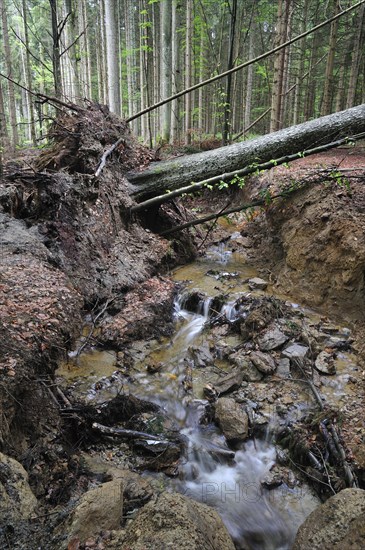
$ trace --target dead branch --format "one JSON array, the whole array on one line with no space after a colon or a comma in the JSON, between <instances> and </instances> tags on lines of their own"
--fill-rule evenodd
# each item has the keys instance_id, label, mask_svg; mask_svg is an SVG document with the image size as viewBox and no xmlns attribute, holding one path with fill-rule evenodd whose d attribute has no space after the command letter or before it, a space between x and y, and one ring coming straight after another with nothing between
<instances>
[{"instance_id":1,"label":"dead branch","mask_svg":"<svg viewBox=\"0 0 365 550\"><path fill-rule=\"evenodd\" d=\"M124 144L125 144L125 138L121 137L109 148L104 152L102 156L96 171L95 173L95 177L98 177L105 166L107 158L111 155L111 154L119 145Z\"/></svg>"},{"instance_id":2,"label":"dead branch","mask_svg":"<svg viewBox=\"0 0 365 550\"><path fill-rule=\"evenodd\" d=\"M330 428L331 433L336 447L340 456L341 460L344 470L347 483L349 487L358 487L358 483L355 474L354 474L350 465L347 460L346 455L344 448L340 442L338 434L335 427L332 422Z\"/></svg>"},{"instance_id":3,"label":"dead branch","mask_svg":"<svg viewBox=\"0 0 365 550\"><path fill-rule=\"evenodd\" d=\"M103 435L116 437L129 440L132 439L140 439L156 441L169 444L171 441L161 439L160 437L150 434L133 430L121 428L115 428L107 426L94 422L92 425L92 429L97 432Z\"/></svg>"},{"instance_id":4,"label":"dead branch","mask_svg":"<svg viewBox=\"0 0 365 550\"><path fill-rule=\"evenodd\" d=\"M97 321L105 312L108 308L110 304L115 300L113 299L109 300L107 300L103 307L98 313L95 317L92 322L92 326L90 330L83 343L77 351L76 356L76 361L78 360L81 354L85 348L89 343L93 336Z\"/></svg>"},{"instance_id":5,"label":"dead branch","mask_svg":"<svg viewBox=\"0 0 365 550\"><path fill-rule=\"evenodd\" d=\"M84 111L84 109L71 102L67 103L59 99L52 96L49 96L45 94L37 92L34 92L8 76L0 72L0 76L11 82L18 87L22 89L33 96L38 98L41 103L45 103L47 102L51 104L53 103L56 108L57 105L73 111L78 112Z\"/></svg>"}]
</instances>

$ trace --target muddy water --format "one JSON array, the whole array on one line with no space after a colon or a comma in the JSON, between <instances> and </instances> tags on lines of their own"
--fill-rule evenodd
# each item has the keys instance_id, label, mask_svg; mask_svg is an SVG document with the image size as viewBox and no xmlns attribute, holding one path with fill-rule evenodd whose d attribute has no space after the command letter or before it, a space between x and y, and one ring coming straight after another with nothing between
<instances>
[{"instance_id":1,"label":"muddy water","mask_svg":"<svg viewBox=\"0 0 365 550\"><path fill-rule=\"evenodd\" d=\"M210 335L205 326L214 296L225 296L221 314L233 320L236 313L233 304L240 296L252 294L247 284L249 278L257 276L256 271L245 263L245 257L230 251L228 246L211 248L205 258L175 271L172 277L177 281L185 281L184 288L175 304L176 331L172 338L151 345L141 353L141 359L135 364L132 376L127 383L116 369L117 357L113 352L91 352L80 357L78 366L70 364L59 369L59 376L78 385L78 391L89 399L103 401L114 396L121 386L135 395L159 403L179 426L187 441L187 451L177 480L165 480L166 485L213 507L219 511L238 549L262 550L289 549L299 526L319 502L306 484L299 483L294 474L289 481L269 490L263 482L277 460L277 451L270 437L270 425L265 439L248 441L233 450L229 448L222 434L215 425L202 426L199 421L207 403L203 398L203 388L207 383L231 368L224 360L214 360L214 367L195 369L190 350L208 348ZM322 391L328 400L339 402L347 387L354 358L347 354L339 354L336 363L339 376L330 379ZM185 309L187 292L201 295L194 312ZM234 346L240 344L240 337L232 335L225 339L227 345ZM96 391L101 375L103 388ZM113 383L119 377L120 386ZM317 320L313 312L313 323Z\"/></svg>"}]
</instances>

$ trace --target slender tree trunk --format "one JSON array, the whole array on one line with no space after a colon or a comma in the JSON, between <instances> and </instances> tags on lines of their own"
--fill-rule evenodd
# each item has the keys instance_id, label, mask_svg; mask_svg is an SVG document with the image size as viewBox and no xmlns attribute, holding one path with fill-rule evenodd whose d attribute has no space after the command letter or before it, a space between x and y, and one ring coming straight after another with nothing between
<instances>
[{"instance_id":1,"label":"slender tree trunk","mask_svg":"<svg viewBox=\"0 0 365 550\"><path fill-rule=\"evenodd\" d=\"M103 45L102 40L101 29L102 25L101 12L99 12L97 19L97 25L95 31L96 39L96 62L97 84L97 94L98 102L102 104L105 102L104 95L104 89L103 82L105 79L105 68L103 60Z\"/></svg>"},{"instance_id":2,"label":"slender tree trunk","mask_svg":"<svg viewBox=\"0 0 365 550\"><path fill-rule=\"evenodd\" d=\"M270 131L277 131L282 127L283 121L281 117L282 115L284 84L285 62L287 58L287 48L281 50L275 55L274 64L274 73L272 94L271 113ZM291 0L279 0L278 7L276 45L286 42L288 35L288 28Z\"/></svg>"},{"instance_id":3,"label":"slender tree trunk","mask_svg":"<svg viewBox=\"0 0 365 550\"><path fill-rule=\"evenodd\" d=\"M247 70L246 90L245 99L244 124L244 129L249 127L251 120L251 112L253 89L253 74L254 69L253 65L250 65ZM248 58L251 59L254 57L254 46L255 40L254 36L255 32L255 26L252 21L252 27L249 33L249 37Z\"/></svg>"},{"instance_id":4,"label":"slender tree trunk","mask_svg":"<svg viewBox=\"0 0 365 550\"><path fill-rule=\"evenodd\" d=\"M185 88L190 88L192 81L192 49L193 17L193 0L186 0L186 14L185 57ZM190 92L185 97L185 142L187 145L191 143L192 139L192 97Z\"/></svg>"},{"instance_id":5,"label":"slender tree trunk","mask_svg":"<svg viewBox=\"0 0 365 550\"><path fill-rule=\"evenodd\" d=\"M82 60L84 80L85 97L91 99L92 97L92 91L91 76L92 72L91 67L92 61L92 57L90 54L90 50L89 29L88 18L86 0L78 0L80 3L80 14L81 18L82 30L83 34L81 38L81 46L83 51Z\"/></svg>"},{"instance_id":6,"label":"slender tree trunk","mask_svg":"<svg viewBox=\"0 0 365 550\"><path fill-rule=\"evenodd\" d=\"M26 64L26 86L28 89L29 114L30 118L30 130L31 140L34 146L36 143L36 137L35 122L33 101L32 90L33 92L33 87L31 71L30 47L29 40L28 19L28 15L27 11L26 0L22 0L22 13L24 29L25 54Z\"/></svg>"},{"instance_id":7,"label":"slender tree trunk","mask_svg":"<svg viewBox=\"0 0 365 550\"><path fill-rule=\"evenodd\" d=\"M318 53L320 42L320 37L319 33L316 33L313 38L312 43L310 61L310 65L308 74L307 83L306 97L304 107L304 119L308 120L317 114L315 102L316 93L317 85L317 67Z\"/></svg>"},{"instance_id":8,"label":"slender tree trunk","mask_svg":"<svg viewBox=\"0 0 365 550\"><path fill-rule=\"evenodd\" d=\"M345 84L345 64L342 64L339 71L338 77L338 81L336 97L335 106L335 112L340 111L345 108L344 86Z\"/></svg>"},{"instance_id":9,"label":"slender tree trunk","mask_svg":"<svg viewBox=\"0 0 365 550\"><path fill-rule=\"evenodd\" d=\"M102 96L103 98L103 103L108 103L108 79L107 48L106 42L105 21L105 0L100 0L100 34L102 47L101 52L101 59L103 66L103 80L102 84L103 92Z\"/></svg>"},{"instance_id":10,"label":"slender tree trunk","mask_svg":"<svg viewBox=\"0 0 365 550\"><path fill-rule=\"evenodd\" d=\"M62 98L63 94L62 83L61 64L60 57L60 38L58 26L57 4L57 0L49 0L51 11L52 38L52 57L53 73L54 81L55 97Z\"/></svg>"},{"instance_id":11,"label":"slender tree trunk","mask_svg":"<svg viewBox=\"0 0 365 550\"><path fill-rule=\"evenodd\" d=\"M231 114L232 110L232 82L233 74L228 74L227 79L226 92L224 110L224 120L222 136L222 144L227 145L229 136L231 129L232 118ZM237 7L237 0L232 0L232 4L230 4L230 28L228 52L228 65L227 70L233 69L235 44L236 25Z\"/></svg>"},{"instance_id":12,"label":"slender tree trunk","mask_svg":"<svg viewBox=\"0 0 365 550\"><path fill-rule=\"evenodd\" d=\"M121 114L121 97L119 76L120 70L118 30L118 18L116 9L119 4L114 0L105 0L105 19L107 64L108 72L108 97L110 110L120 116Z\"/></svg>"},{"instance_id":13,"label":"slender tree trunk","mask_svg":"<svg viewBox=\"0 0 365 550\"><path fill-rule=\"evenodd\" d=\"M200 35L199 40L200 40L199 63L199 80L201 83L204 79L204 72L206 59L205 36L205 29L203 24L201 21ZM204 120L204 100L205 90L203 87L198 89L198 129L200 134L203 130Z\"/></svg>"},{"instance_id":14,"label":"slender tree trunk","mask_svg":"<svg viewBox=\"0 0 365 550\"><path fill-rule=\"evenodd\" d=\"M171 32L172 4L171 0L162 0L160 3L160 27L161 33L160 68L161 98L166 98L171 96L172 88L172 55ZM161 137L163 142L169 143L170 139L171 109L171 103L169 102L161 107Z\"/></svg>"},{"instance_id":15,"label":"slender tree trunk","mask_svg":"<svg viewBox=\"0 0 365 550\"><path fill-rule=\"evenodd\" d=\"M355 34L355 41L352 53L351 67L346 102L346 107L349 108L355 104L356 90L359 73L361 59L361 55L365 58L364 50L365 48L365 3L361 8L358 14L358 25Z\"/></svg>"},{"instance_id":16,"label":"slender tree trunk","mask_svg":"<svg viewBox=\"0 0 365 550\"><path fill-rule=\"evenodd\" d=\"M153 89L153 94L154 102L160 100L160 93L159 54L159 15L159 5L156 3L152 3L152 25L153 29L152 36L152 71L150 71L150 84L151 92ZM158 120L156 114L151 114L151 123L153 130L154 141L160 136L160 129L158 126Z\"/></svg>"},{"instance_id":17,"label":"slender tree trunk","mask_svg":"<svg viewBox=\"0 0 365 550\"><path fill-rule=\"evenodd\" d=\"M178 27L177 0L172 0L171 25L171 65L172 69L171 80L171 95L176 94L178 90L178 73L179 67L178 62L179 58L178 51L178 40L177 29ZM174 100L171 104L171 132L170 139L173 144L176 141L177 137L179 112L178 114L179 104L178 100Z\"/></svg>"},{"instance_id":18,"label":"slender tree trunk","mask_svg":"<svg viewBox=\"0 0 365 550\"><path fill-rule=\"evenodd\" d=\"M336 46L338 30L338 20L332 21L330 32L329 49L327 59L325 78L324 85L323 99L321 111L321 115L323 116L330 113L332 109L332 105L334 86L334 74L333 76ZM338 13L340 9L339 0L334 0L333 3L334 10L334 14Z\"/></svg>"},{"instance_id":19,"label":"slender tree trunk","mask_svg":"<svg viewBox=\"0 0 365 550\"><path fill-rule=\"evenodd\" d=\"M14 77L13 72L13 68L9 38L8 23L6 5L4 0L0 0L0 7L2 22L3 40L4 44L5 62L7 76L11 79ZM8 100L12 138L11 147L14 151L19 142L16 113L15 90L13 82L8 79Z\"/></svg>"},{"instance_id":20,"label":"slender tree trunk","mask_svg":"<svg viewBox=\"0 0 365 550\"><path fill-rule=\"evenodd\" d=\"M307 39L303 39L301 45L301 49L298 62L297 63L297 73L295 79L295 86L293 102L293 109L292 124L294 125L298 124L301 119L300 112L300 108L304 106L302 106L302 96L303 98L302 90L303 86L302 83L303 77L305 70L305 55L307 43ZM303 10L303 18L300 24L300 33L304 33L306 29L307 20L308 16L308 0L305 0Z\"/></svg>"},{"instance_id":21,"label":"slender tree trunk","mask_svg":"<svg viewBox=\"0 0 365 550\"><path fill-rule=\"evenodd\" d=\"M137 88L136 65L136 52L137 48L136 39L135 21L134 4L134 0L125 0L125 19L126 41L126 56L127 78L128 100L128 111L130 116L138 110L136 98ZM133 121L132 126L132 130L137 134L137 121Z\"/></svg>"},{"instance_id":22,"label":"slender tree trunk","mask_svg":"<svg viewBox=\"0 0 365 550\"><path fill-rule=\"evenodd\" d=\"M0 81L0 176L2 176L3 170L3 163L4 153L8 152L9 146L9 139L6 122L4 102L2 86Z\"/></svg>"},{"instance_id":23,"label":"slender tree trunk","mask_svg":"<svg viewBox=\"0 0 365 550\"><path fill-rule=\"evenodd\" d=\"M71 82L73 94L73 100L77 102L81 97L80 82L79 67L80 45L78 41L71 47L67 53L70 64L71 74ZM67 38L67 45L71 45L75 41L78 36L77 13L75 5L75 0L65 0L66 14L70 14L68 21L69 30Z\"/></svg>"},{"instance_id":24,"label":"slender tree trunk","mask_svg":"<svg viewBox=\"0 0 365 550\"><path fill-rule=\"evenodd\" d=\"M139 0L139 11L140 15L139 34L139 46L140 68L140 82L141 104L141 111L150 104L149 99L148 65L148 52L150 37L149 30L148 11L144 9L143 0ZM141 133L144 140L149 139L151 148L153 139L150 130L149 122L150 120L150 113L141 117Z\"/></svg>"}]
</instances>

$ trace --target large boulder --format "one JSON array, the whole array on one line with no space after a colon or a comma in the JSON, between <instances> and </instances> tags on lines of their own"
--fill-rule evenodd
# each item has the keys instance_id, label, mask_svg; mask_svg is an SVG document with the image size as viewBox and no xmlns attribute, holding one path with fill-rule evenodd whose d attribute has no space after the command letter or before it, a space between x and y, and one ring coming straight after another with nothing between
<instances>
[{"instance_id":1,"label":"large boulder","mask_svg":"<svg viewBox=\"0 0 365 550\"><path fill-rule=\"evenodd\" d=\"M194 501L180 494L168 493L163 493L148 503L141 509L133 522L127 527L123 543L119 550L164 550L168 548L175 548L179 550L234 550L234 545L218 513L208 506Z\"/></svg>"},{"instance_id":2,"label":"large boulder","mask_svg":"<svg viewBox=\"0 0 365 550\"><path fill-rule=\"evenodd\" d=\"M344 490L330 498L322 505L315 509L301 526L298 531L292 550L359 550L365 547L365 491L360 489L344 489Z\"/></svg>"},{"instance_id":3,"label":"large boulder","mask_svg":"<svg viewBox=\"0 0 365 550\"><path fill-rule=\"evenodd\" d=\"M215 405L215 420L221 429L227 440L228 441L242 441L247 439L249 427L248 424L248 415L234 399L230 398L220 398Z\"/></svg>"},{"instance_id":4,"label":"large boulder","mask_svg":"<svg viewBox=\"0 0 365 550\"><path fill-rule=\"evenodd\" d=\"M28 483L28 475L22 465L14 459L0 453L0 529L4 522L11 523L18 520L24 520L29 518L35 510L37 504L37 500L32 491Z\"/></svg>"},{"instance_id":5,"label":"large boulder","mask_svg":"<svg viewBox=\"0 0 365 550\"><path fill-rule=\"evenodd\" d=\"M80 541L84 541L90 537L94 536L105 530L117 530L121 528L121 519L123 508L123 485L120 479L112 480L86 492L81 498L68 520L68 525L65 530L68 532L69 540L75 539Z\"/></svg>"}]
</instances>

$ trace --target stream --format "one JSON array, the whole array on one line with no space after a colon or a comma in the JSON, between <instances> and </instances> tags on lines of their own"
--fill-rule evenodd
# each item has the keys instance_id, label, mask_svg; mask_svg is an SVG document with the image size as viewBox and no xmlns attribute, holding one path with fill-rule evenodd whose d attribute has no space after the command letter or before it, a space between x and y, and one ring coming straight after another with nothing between
<instances>
[{"instance_id":1,"label":"stream","mask_svg":"<svg viewBox=\"0 0 365 550\"><path fill-rule=\"evenodd\" d=\"M277 404L286 401L275 392L266 410L261 397L262 407L258 420L266 415L260 436L252 437L233 446L228 444L224 435L214 423L200 423L208 402L204 396L204 387L230 372L232 368L224 353L225 347L240 349L241 335L207 330L207 322L212 314L224 316L230 324L240 315L239 301L270 295L270 286L265 290L251 289L248 281L258 276L256 270L249 266L241 254L233 252L233 241L210 248L205 256L192 264L177 269L172 276L175 281L183 283L174 305L176 326L174 335L170 338L150 343L137 342L134 348L136 359L133 369L133 375L126 380L116 369L116 353L111 351L92 351L83 354L77 367L61 366L56 374L68 384L73 384L86 400L102 402L115 396L121 387L114 382L118 379L124 390L138 397L155 402L162 407L187 441L186 455L180 463L178 476L172 479L158 472L168 490L179 491L194 499L214 507L220 514L238 549L263 550L287 550L291 548L298 527L321 502L310 487L288 468L289 474L276 483L272 475L283 451L276 447L274 435L277 424L285 422L277 412ZM341 399L353 362L352 354L341 353L336 360L339 374L335 382L328 383L328 398ZM301 386L293 391L291 410L297 413L312 400ZM303 309L314 324L321 316ZM240 389L236 396L239 402L250 405L251 401L244 397L239 399L243 393ZM210 348L223 349L221 356L210 357ZM302 309L297 304L286 302L296 312ZM215 311L218 303L221 310Z\"/></svg>"}]
</instances>

